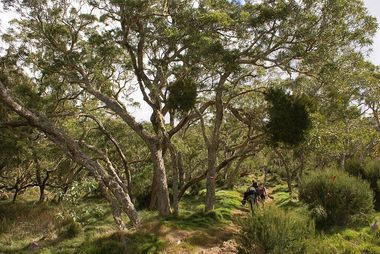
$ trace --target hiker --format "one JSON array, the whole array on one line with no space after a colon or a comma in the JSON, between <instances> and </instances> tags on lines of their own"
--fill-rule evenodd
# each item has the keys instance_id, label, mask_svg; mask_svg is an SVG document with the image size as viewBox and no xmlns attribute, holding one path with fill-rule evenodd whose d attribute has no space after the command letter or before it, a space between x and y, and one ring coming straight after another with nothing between
<instances>
[{"instance_id":1,"label":"hiker","mask_svg":"<svg viewBox=\"0 0 380 254\"><path fill-rule=\"evenodd\" d=\"M259 189L260 197L261 201L265 201L267 198L268 200L268 198L273 200L275 198L269 194L266 187L265 188L264 184L260 183L259 185Z\"/></svg>"},{"instance_id":2,"label":"hiker","mask_svg":"<svg viewBox=\"0 0 380 254\"><path fill-rule=\"evenodd\" d=\"M262 200L260 201L264 201L267 198L268 194L266 189L264 185L261 183L259 183L258 190L260 199Z\"/></svg>"},{"instance_id":3,"label":"hiker","mask_svg":"<svg viewBox=\"0 0 380 254\"><path fill-rule=\"evenodd\" d=\"M243 195L244 195L243 199L241 203L243 204L241 205L245 205L248 199L249 198L251 197L255 204L256 202L257 204L257 199L259 195L258 184L254 179L252 182L252 184Z\"/></svg>"}]
</instances>

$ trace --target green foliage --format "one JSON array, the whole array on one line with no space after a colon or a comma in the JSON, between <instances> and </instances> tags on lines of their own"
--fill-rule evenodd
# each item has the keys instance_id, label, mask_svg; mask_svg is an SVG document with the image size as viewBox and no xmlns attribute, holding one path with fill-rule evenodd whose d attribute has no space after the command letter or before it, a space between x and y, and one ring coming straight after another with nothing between
<instances>
[{"instance_id":1,"label":"green foliage","mask_svg":"<svg viewBox=\"0 0 380 254\"><path fill-rule=\"evenodd\" d=\"M344 225L357 216L369 214L373 211L373 194L368 184L363 180L347 175L345 172L336 170L328 170L330 171L314 172L306 176L302 180L302 184L299 190L299 198L307 204L309 205L309 208L316 221L316 225L319 227L329 227L335 225Z\"/></svg>"},{"instance_id":2,"label":"green foliage","mask_svg":"<svg viewBox=\"0 0 380 254\"><path fill-rule=\"evenodd\" d=\"M280 142L293 146L302 143L305 139L307 134L311 127L311 121L306 107L306 103L300 98L286 93L281 89L270 89L266 95L266 99L270 105L268 111L269 117L269 121L265 126L270 137L272 145L276 145Z\"/></svg>"},{"instance_id":3,"label":"green foliage","mask_svg":"<svg viewBox=\"0 0 380 254\"><path fill-rule=\"evenodd\" d=\"M378 182L380 178L380 160L378 159L372 159L367 161L363 167L363 163L360 160L356 159L351 159L346 162L345 166L345 170L351 175L360 177L364 179L368 182L369 182L371 188L374 192L375 196L375 205L376 209L380 209L380 189L378 183Z\"/></svg>"},{"instance_id":4,"label":"green foliage","mask_svg":"<svg viewBox=\"0 0 380 254\"><path fill-rule=\"evenodd\" d=\"M376 187L377 183L377 179L378 181L380 178L380 159L375 159L366 163L364 170L364 177L370 182L371 186Z\"/></svg>"},{"instance_id":5,"label":"green foliage","mask_svg":"<svg viewBox=\"0 0 380 254\"><path fill-rule=\"evenodd\" d=\"M361 161L357 158L353 158L351 159L346 161L345 165L345 169L349 174L353 176L362 177L364 176L364 172L365 170L363 166Z\"/></svg>"},{"instance_id":6,"label":"green foliage","mask_svg":"<svg viewBox=\"0 0 380 254\"><path fill-rule=\"evenodd\" d=\"M179 79L170 85L168 89L169 90L169 94L168 103L169 107L174 110L178 110L182 112L186 112L193 108L194 107L197 96L197 83L190 79Z\"/></svg>"},{"instance_id":7,"label":"green foliage","mask_svg":"<svg viewBox=\"0 0 380 254\"><path fill-rule=\"evenodd\" d=\"M374 192L375 193L376 209L380 209L380 163L380 159L369 160L365 165L364 170L364 177L370 184L370 186Z\"/></svg>"},{"instance_id":8,"label":"green foliage","mask_svg":"<svg viewBox=\"0 0 380 254\"><path fill-rule=\"evenodd\" d=\"M97 182L93 179L92 178L88 178L83 181L74 181L70 188L64 196L63 199L72 203L76 203L81 202L84 196L88 196L92 194L98 194L96 193L98 190L98 186Z\"/></svg>"},{"instance_id":9,"label":"green foliage","mask_svg":"<svg viewBox=\"0 0 380 254\"><path fill-rule=\"evenodd\" d=\"M286 212L278 208L270 206L262 210L255 210L249 218L241 222L241 230L238 235L237 239L238 243L238 250L240 254L261 253L304 253L306 246L304 241L308 238L312 238L314 234L314 222L307 217L291 212Z\"/></svg>"}]
</instances>

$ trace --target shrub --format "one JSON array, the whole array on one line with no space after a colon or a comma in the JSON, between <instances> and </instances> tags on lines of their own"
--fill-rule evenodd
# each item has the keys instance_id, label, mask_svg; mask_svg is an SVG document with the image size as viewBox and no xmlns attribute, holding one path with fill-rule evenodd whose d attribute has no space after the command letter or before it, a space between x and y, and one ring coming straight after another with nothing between
<instances>
[{"instance_id":1,"label":"shrub","mask_svg":"<svg viewBox=\"0 0 380 254\"><path fill-rule=\"evenodd\" d=\"M361 159L356 158L352 158L352 159L346 161L345 166L345 171L349 174L353 176L362 177L364 177L364 168L360 160Z\"/></svg>"},{"instance_id":2,"label":"shrub","mask_svg":"<svg viewBox=\"0 0 380 254\"><path fill-rule=\"evenodd\" d=\"M379 183L380 175L380 159L376 159L368 162L366 164L364 168L364 177L370 184L370 186L374 192L375 193L376 207L378 210L380 207L380 187Z\"/></svg>"},{"instance_id":3,"label":"shrub","mask_svg":"<svg viewBox=\"0 0 380 254\"><path fill-rule=\"evenodd\" d=\"M83 229L81 224L73 220L68 224L65 234L66 237L71 238L78 236L79 234L83 232Z\"/></svg>"},{"instance_id":4,"label":"shrub","mask_svg":"<svg viewBox=\"0 0 380 254\"><path fill-rule=\"evenodd\" d=\"M328 227L334 225L343 225L348 222L350 218L371 213L373 210L373 194L368 183L361 179L349 175L342 171L334 170L328 170L330 171L318 172L314 172L303 178L300 188L300 199L309 205L318 227Z\"/></svg>"},{"instance_id":5,"label":"shrub","mask_svg":"<svg viewBox=\"0 0 380 254\"><path fill-rule=\"evenodd\" d=\"M241 222L241 229L237 237L238 247L238 253L244 254L253 253L304 253L306 246L305 240L310 237L313 237L315 229L313 221L306 216L292 212L286 212L278 208L270 206L261 210L257 209L249 218Z\"/></svg>"}]
</instances>

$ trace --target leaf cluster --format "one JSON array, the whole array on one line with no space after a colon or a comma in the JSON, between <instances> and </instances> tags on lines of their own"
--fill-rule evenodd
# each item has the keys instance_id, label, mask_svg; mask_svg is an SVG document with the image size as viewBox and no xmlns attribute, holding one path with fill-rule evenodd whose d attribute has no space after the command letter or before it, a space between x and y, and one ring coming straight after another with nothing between
<instances>
[{"instance_id":1,"label":"leaf cluster","mask_svg":"<svg viewBox=\"0 0 380 254\"><path fill-rule=\"evenodd\" d=\"M288 145L295 146L306 140L306 136L312 125L306 103L301 97L297 97L286 93L281 89L270 89L266 95L266 100L270 105L268 110L269 120L266 125L266 130L270 137L271 144L275 146L281 142Z\"/></svg>"},{"instance_id":2,"label":"leaf cluster","mask_svg":"<svg viewBox=\"0 0 380 254\"><path fill-rule=\"evenodd\" d=\"M168 88L169 92L168 104L171 109L186 112L193 108L195 104L197 96L197 83L190 79L186 78L184 79L180 79L172 83Z\"/></svg>"}]
</instances>

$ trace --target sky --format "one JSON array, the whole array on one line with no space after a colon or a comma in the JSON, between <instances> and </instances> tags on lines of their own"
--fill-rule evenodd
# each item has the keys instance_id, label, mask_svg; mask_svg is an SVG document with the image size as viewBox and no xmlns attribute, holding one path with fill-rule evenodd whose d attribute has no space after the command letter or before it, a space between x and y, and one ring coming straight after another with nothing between
<instances>
[{"instance_id":1,"label":"sky","mask_svg":"<svg viewBox=\"0 0 380 254\"><path fill-rule=\"evenodd\" d=\"M380 65L380 28L378 28L376 35L374 39L373 48L372 52L370 54L369 58L374 64L379 65ZM378 23L380 23L380 0L364 0L364 1L369 13L377 18Z\"/></svg>"},{"instance_id":2,"label":"sky","mask_svg":"<svg viewBox=\"0 0 380 254\"><path fill-rule=\"evenodd\" d=\"M374 39L373 48L369 55L369 59L376 65L380 65L380 28L378 28L376 35ZM380 0L364 0L365 6L367 7L368 11L371 15L376 17L379 23L380 23ZM2 6L0 4L0 34L5 31L6 27L8 27L8 23L13 17L14 19L14 15L6 13L2 10Z\"/></svg>"}]
</instances>

